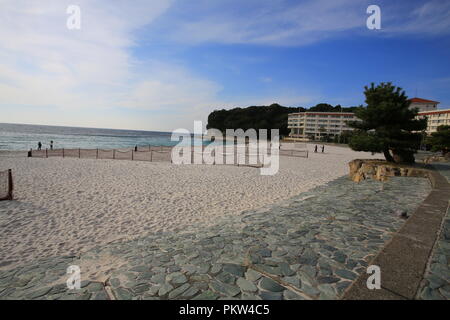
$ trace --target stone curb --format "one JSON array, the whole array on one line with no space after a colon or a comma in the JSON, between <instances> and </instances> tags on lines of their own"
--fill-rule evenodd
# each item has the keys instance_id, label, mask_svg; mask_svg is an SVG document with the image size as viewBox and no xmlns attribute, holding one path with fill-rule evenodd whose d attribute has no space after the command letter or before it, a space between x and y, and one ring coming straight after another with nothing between
<instances>
[{"instance_id":1,"label":"stone curb","mask_svg":"<svg viewBox=\"0 0 450 320\"><path fill-rule=\"evenodd\" d=\"M369 264L379 266L381 271L381 289L369 290L366 284L369 274L362 273L356 281L345 292L342 299L347 300L411 300L415 298L426 269L427 264L435 243L438 239L439 232L449 206L450 196L450 183L437 170L430 170L428 176L433 188L428 196L401 228Z\"/></svg>"}]
</instances>

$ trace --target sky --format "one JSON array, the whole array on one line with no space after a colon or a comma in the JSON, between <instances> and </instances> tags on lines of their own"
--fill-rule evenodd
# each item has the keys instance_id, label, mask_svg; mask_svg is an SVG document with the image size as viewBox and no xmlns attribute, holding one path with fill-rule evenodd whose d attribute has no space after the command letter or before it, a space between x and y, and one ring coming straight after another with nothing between
<instances>
[{"instance_id":1,"label":"sky","mask_svg":"<svg viewBox=\"0 0 450 320\"><path fill-rule=\"evenodd\" d=\"M194 120L202 120L205 127L208 114L213 110L275 103L293 107L310 107L320 103L347 106L364 104L364 87L372 82L390 82L403 88L409 97L416 96L441 102L440 107L450 108L450 0L423 1L309 0L300 1L280 0L124 0L0 0L0 122L164 131L182 128L192 130ZM366 21L372 15L366 11L369 5L378 5L381 12L381 30L367 29ZM67 22L72 16L66 9L75 4L80 10L80 29L68 29Z\"/></svg>"}]
</instances>

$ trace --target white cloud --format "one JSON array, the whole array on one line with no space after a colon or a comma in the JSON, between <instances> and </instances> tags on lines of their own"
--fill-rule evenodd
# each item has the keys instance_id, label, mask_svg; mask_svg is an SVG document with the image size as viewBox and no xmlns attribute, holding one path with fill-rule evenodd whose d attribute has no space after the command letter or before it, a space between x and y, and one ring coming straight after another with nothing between
<instances>
[{"instance_id":1,"label":"white cloud","mask_svg":"<svg viewBox=\"0 0 450 320\"><path fill-rule=\"evenodd\" d=\"M140 61L130 53L136 42L135 33L161 15L171 6L171 0L134 1L132 5L127 1L76 1L81 9L81 30L67 30L66 25L66 8L72 1L13 1L0 2L0 90L1 102L0 111L10 110L10 106L16 106L15 112L2 112L2 121L29 122L45 114L46 124L65 124L76 125L72 120L80 121L83 115L91 121L94 114L97 118L98 126L119 126L120 121L111 115L99 118L99 112L109 113L107 110L124 108L140 110L155 110L159 112L159 121L152 124L156 127L144 126L148 129L171 129L172 124L167 114L173 112L198 116L196 112L216 101L215 96L221 87L213 82L194 75L185 68L157 61ZM137 118L130 111L130 117L136 124L129 123L133 129L142 126L144 121ZM22 105L27 112L17 112ZM166 118L161 115L166 113Z\"/></svg>"}]
</instances>

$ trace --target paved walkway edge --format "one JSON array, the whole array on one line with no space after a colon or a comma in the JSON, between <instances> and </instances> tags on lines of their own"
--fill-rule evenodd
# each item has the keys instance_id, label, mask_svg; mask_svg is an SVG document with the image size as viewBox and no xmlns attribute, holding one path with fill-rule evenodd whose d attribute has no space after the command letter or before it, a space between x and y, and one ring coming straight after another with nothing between
<instances>
[{"instance_id":1,"label":"paved walkway edge","mask_svg":"<svg viewBox=\"0 0 450 320\"><path fill-rule=\"evenodd\" d=\"M428 177L433 188L428 196L410 217L401 228L374 258L369 265L379 266L381 271L381 289L375 289L371 290L367 288L367 280L370 274L362 273L356 281L347 289L342 298L346 300L411 300L415 298L425 274L427 265L435 243L438 239L442 225L442 222L446 215L450 199L450 183L436 170L429 170Z\"/></svg>"}]
</instances>

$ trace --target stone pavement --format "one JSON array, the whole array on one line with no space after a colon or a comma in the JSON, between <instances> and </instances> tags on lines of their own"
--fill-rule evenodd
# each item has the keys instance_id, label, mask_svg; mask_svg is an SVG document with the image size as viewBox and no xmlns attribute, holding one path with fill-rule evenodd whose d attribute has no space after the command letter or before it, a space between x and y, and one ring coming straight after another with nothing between
<instances>
[{"instance_id":1,"label":"stone pavement","mask_svg":"<svg viewBox=\"0 0 450 320\"><path fill-rule=\"evenodd\" d=\"M418 298L425 300L450 300L450 208L448 208L445 218L444 218L438 239L435 243L433 252L430 258L425 276L419 293ZM450 163L441 163L432 165L450 182Z\"/></svg>"},{"instance_id":2,"label":"stone pavement","mask_svg":"<svg viewBox=\"0 0 450 320\"><path fill-rule=\"evenodd\" d=\"M429 180L419 178L393 178L385 183L369 180L356 184L343 177L282 202L218 221L215 226L207 228L193 225L190 229L148 235L143 238L114 242L101 247L96 247L78 256L55 257L47 258L9 270L0 270L0 299L277 299L338 299L360 274L365 273L367 265L405 221L399 213L406 211L411 215L431 190ZM67 275L66 270L69 265L80 265L82 282L80 290L68 290L66 285Z\"/></svg>"}]
</instances>

